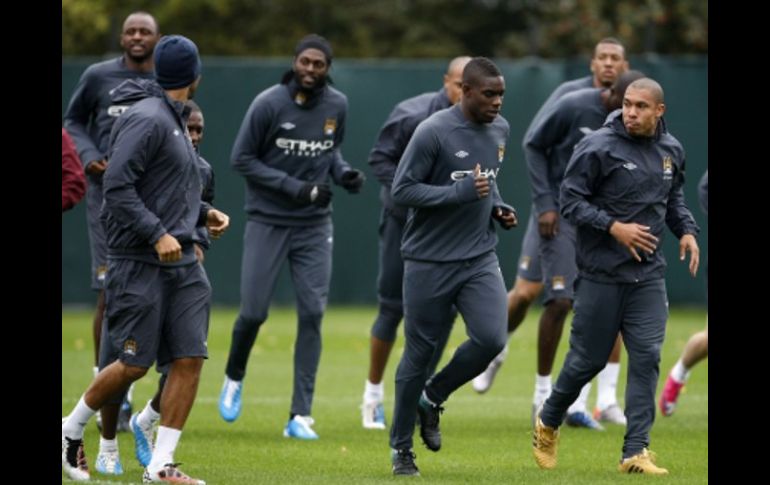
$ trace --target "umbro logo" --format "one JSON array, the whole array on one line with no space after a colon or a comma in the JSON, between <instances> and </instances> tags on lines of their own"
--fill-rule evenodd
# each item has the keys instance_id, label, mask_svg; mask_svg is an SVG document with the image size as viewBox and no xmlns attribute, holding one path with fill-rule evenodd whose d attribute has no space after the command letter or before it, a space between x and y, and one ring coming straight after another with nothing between
<instances>
[{"instance_id":1,"label":"umbro logo","mask_svg":"<svg viewBox=\"0 0 770 485\"><path fill-rule=\"evenodd\" d=\"M634 170L638 167L637 166L635 163L631 162L628 162L622 165L622 166L628 170Z\"/></svg>"},{"instance_id":2,"label":"umbro logo","mask_svg":"<svg viewBox=\"0 0 770 485\"><path fill-rule=\"evenodd\" d=\"M279 126L285 130L290 130L296 127L297 126L290 122L286 122L282 124Z\"/></svg>"},{"instance_id":3,"label":"umbro logo","mask_svg":"<svg viewBox=\"0 0 770 485\"><path fill-rule=\"evenodd\" d=\"M181 132L177 129L174 129L173 134L175 136L179 136Z\"/></svg>"},{"instance_id":4,"label":"umbro logo","mask_svg":"<svg viewBox=\"0 0 770 485\"><path fill-rule=\"evenodd\" d=\"M470 154L462 149L454 154L455 156L462 159L466 157Z\"/></svg>"}]
</instances>

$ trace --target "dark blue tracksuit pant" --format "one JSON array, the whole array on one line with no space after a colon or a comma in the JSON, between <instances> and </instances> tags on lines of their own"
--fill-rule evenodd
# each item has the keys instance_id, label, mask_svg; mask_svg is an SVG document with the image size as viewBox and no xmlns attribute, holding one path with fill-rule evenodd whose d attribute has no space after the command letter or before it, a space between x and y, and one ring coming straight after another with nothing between
<instances>
[{"instance_id":1,"label":"dark blue tracksuit pant","mask_svg":"<svg viewBox=\"0 0 770 485\"><path fill-rule=\"evenodd\" d=\"M260 327L266 320L275 285L284 262L288 260L296 297L298 318L297 333L294 350L294 384L290 414L309 415L311 411L317 370L321 353L321 322L326 306L331 276L332 260L332 222L310 226L277 226L249 220L245 228L241 278L241 309L234 326L226 373L230 379L240 380L244 378L248 359Z\"/></svg>"},{"instance_id":2,"label":"dark blue tracksuit pant","mask_svg":"<svg viewBox=\"0 0 770 485\"><path fill-rule=\"evenodd\" d=\"M465 261L440 263L406 260L404 271L405 349L396 373L396 397L394 415L390 436L390 444L393 449L412 449L417 405L423 387L430 400L437 404L446 400L451 393L483 371L489 363L504 347L507 339L507 294L496 254L492 251ZM426 383L429 362L441 337L450 323L453 304L464 318L469 339L459 346L449 363Z\"/></svg>"},{"instance_id":3,"label":"dark blue tracksuit pant","mask_svg":"<svg viewBox=\"0 0 770 485\"><path fill-rule=\"evenodd\" d=\"M378 314L371 330L372 336L386 342L395 342L398 328L403 316L403 285L404 263L401 254L401 242L406 221L405 216L383 206L379 229L379 270L377 282L377 289L379 305ZM444 326L444 331L437 343L436 349L428 367L428 376L432 375L437 366L449 339L457 312L453 308L448 325Z\"/></svg>"},{"instance_id":4,"label":"dark blue tracksuit pant","mask_svg":"<svg viewBox=\"0 0 770 485\"><path fill-rule=\"evenodd\" d=\"M638 283L602 283L581 279L577 286L569 348L564 364L550 396L545 403L540 416L544 424L551 427L558 427L562 422L568 408L577 397L582 387L601 371L606 364L617 334L621 332L628 355L628 374L625 400L627 423L623 449L623 459L632 456L649 446L649 432L653 424L655 415L655 392L658 379L661 349L664 339L668 309L665 282L662 278Z\"/></svg>"}]
</instances>

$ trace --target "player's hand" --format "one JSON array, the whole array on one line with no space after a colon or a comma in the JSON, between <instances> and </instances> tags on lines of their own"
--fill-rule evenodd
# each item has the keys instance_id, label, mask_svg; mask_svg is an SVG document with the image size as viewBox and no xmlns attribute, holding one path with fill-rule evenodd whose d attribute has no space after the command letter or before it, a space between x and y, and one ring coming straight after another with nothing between
<instances>
[{"instance_id":1,"label":"player's hand","mask_svg":"<svg viewBox=\"0 0 770 485\"><path fill-rule=\"evenodd\" d=\"M692 234L685 234L680 240L680 261L685 261L686 252L690 252L690 257L689 270L692 276L695 277L699 266L699 248L695 238Z\"/></svg>"},{"instance_id":2,"label":"player's hand","mask_svg":"<svg viewBox=\"0 0 770 485\"><path fill-rule=\"evenodd\" d=\"M86 173L94 175L103 173L106 169L108 164L106 158L101 160L95 161L90 162L86 167Z\"/></svg>"},{"instance_id":3,"label":"player's hand","mask_svg":"<svg viewBox=\"0 0 770 485\"><path fill-rule=\"evenodd\" d=\"M341 177L341 184L349 193L354 194L359 192L364 183L366 179L365 174L361 171L356 169L352 169L343 173Z\"/></svg>"},{"instance_id":4,"label":"player's hand","mask_svg":"<svg viewBox=\"0 0 770 485\"><path fill-rule=\"evenodd\" d=\"M202 264L204 261L205 257L204 252L202 248L198 243L193 243L195 255L197 261Z\"/></svg>"},{"instance_id":5,"label":"player's hand","mask_svg":"<svg viewBox=\"0 0 770 485\"><path fill-rule=\"evenodd\" d=\"M210 236L215 239L218 239L228 229L230 219L228 215L216 209L211 209L207 212L206 223L206 227Z\"/></svg>"},{"instance_id":6,"label":"player's hand","mask_svg":"<svg viewBox=\"0 0 770 485\"><path fill-rule=\"evenodd\" d=\"M610 228L609 232L620 244L627 248L636 261L640 262L643 261L636 250L641 250L651 255L655 251L658 242L658 238L649 232L650 227L634 223L622 223L615 220Z\"/></svg>"},{"instance_id":7,"label":"player's hand","mask_svg":"<svg viewBox=\"0 0 770 485\"><path fill-rule=\"evenodd\" d=\"M484 198L488 196L490 192L490 185L489 180L486 173L482 175L480 171L480 165L481 164L477 163L474 169L473 175L474 179L474 185L479 198Z\"/></svg>"},{"instance_id":8,"label":"player's hand","mask_svg":"<svg viewBox=\"0 0 770 485\"><path fill-rule=\"evenodd\" d=\"M513 227L517 226L518 222L517 214L515 209L507 204L503 204L495 207L493 209L492 217L500 224L503 229L509 229Z\"/></svg>"},{"instance_id":9,"label":"player's hand","mask_svg":"<svg viewBox=\"0 0 770 485\"><path fill-rule=\"evenodd\" d=\"M557 211L545 211L538 218L538 227L540 236L546 239L552 239L558 234L559 220L559 216Z\"/></svg>"},{"instance_id":10,"label":"player's hand","mask_svg":"<svg viewBox=\"0 0 770 485\"><path fill-rule=\"evenodd\" d=\"M313 204L319 207L327 207L331 201L333 195L331 189L328 184L314 184L306 183L299 192L297 200L305 205Z\"/></svg>"},{"instance_id":11,"label":"player's hand","mask_svg":"<svg viewBox=\"0 0 770 485\"><path fill-rule=\"evenodd\" d=\"M177 239L170 234L166 233L155 243L154 247L161 262L172 262L179 261L182 257L182 248Z\"/></svg>"}]
</instances>

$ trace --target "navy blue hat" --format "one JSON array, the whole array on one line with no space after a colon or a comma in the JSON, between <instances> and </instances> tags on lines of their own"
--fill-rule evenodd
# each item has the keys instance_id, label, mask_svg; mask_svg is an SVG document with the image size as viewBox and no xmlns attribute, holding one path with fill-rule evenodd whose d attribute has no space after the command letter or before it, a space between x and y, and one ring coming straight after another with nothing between
<instances>
[{"instance_id":1,"label":"navy blue hat","mask_svg":"<svg viewBox=\"0 0 770 485\"><path fill-rule=\"evenodd\" d=\"M201 63L197 47L194 42L184 36L176 35L168 35L161 38L154 50L154 59L156 78L158 84L165 89L176 89L185 87L193 83L199 76L201 72Z\"/></svg>"},{"instance_id":2,"label":"navy blue hat","mask_svg":"<svg viewBox=\"0 0 770 485\"><path fill-rule=\"evenodd\" d=\"M322 36L315 34L309 34L302 38L297 44L295 48L295 57L305 50L310 48L314 48L319 50L325 54L327 60L327 64L330 64L332 59L332 49L330 43Z\"/></svg>"}]
</instances>

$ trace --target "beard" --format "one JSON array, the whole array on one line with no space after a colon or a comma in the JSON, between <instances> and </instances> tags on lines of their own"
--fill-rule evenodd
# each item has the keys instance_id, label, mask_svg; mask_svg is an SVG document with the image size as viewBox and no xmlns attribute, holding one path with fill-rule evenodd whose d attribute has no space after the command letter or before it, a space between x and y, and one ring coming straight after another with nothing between
<instances>
[{"instance_id":1,"label":"beard","mask_svg":"<svg viewBox=\"0 0 770 485\"><path fill-rule=\"evenodd\" d=\"M302 84L300 75L296 72L293 72L294 79L300 91L308 93L313 93L318 91L323 88L326 84L327 80L327 76L323 76L318 78L312 86L306 87Z\"/></svg>"}]
</instances>

